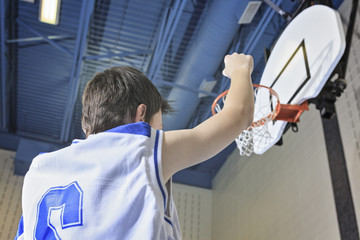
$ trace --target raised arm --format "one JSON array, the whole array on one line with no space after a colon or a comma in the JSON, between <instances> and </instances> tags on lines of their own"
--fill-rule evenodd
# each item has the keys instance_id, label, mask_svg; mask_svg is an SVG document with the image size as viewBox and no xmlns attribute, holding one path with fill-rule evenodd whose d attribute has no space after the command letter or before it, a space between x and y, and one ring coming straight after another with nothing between
<instances>
[{"instance_id":1,"label":"raised arm","mask_svg":"<svg viewBox=\"0 0 360 240\"><path fill-rule=\"evenodd\" d=\"M166 181L176 172L209 159L218 153L226 147L245 129L250 125L253 119L254 99L251 75L253 68L253 60L251 56L247 55L235 53L224 58L225 66L223 74L231 79L231 84L224 107L219 113L192 129L180 130L164 132L162 152L162 163L164 179Z\"/></svg>"}]
</instances>

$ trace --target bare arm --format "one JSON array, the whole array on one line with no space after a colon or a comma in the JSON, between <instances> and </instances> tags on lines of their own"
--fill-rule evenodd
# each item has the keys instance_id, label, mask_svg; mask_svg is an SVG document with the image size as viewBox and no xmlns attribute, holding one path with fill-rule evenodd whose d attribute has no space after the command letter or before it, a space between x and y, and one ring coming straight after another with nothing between
<instances>
[{"instance_id":1,"label":"bare arm","mask_svg":"<svg viewBox=\"0 0 360 240\"><path fill-rule=\"evenodd\" d=\"M251 78L251 74L253 67L253 60L251 56L247 55L234 53L225 57L225 67L223 74L231 79L231 85L223 108L219 113L192 129L180 130L164 132L162 156L162 160L164 180L167 181L176 172L209 159L218 153L226 147L245 129L250 125L253 119L254 99Z\"/></svg>"}]
</instances>

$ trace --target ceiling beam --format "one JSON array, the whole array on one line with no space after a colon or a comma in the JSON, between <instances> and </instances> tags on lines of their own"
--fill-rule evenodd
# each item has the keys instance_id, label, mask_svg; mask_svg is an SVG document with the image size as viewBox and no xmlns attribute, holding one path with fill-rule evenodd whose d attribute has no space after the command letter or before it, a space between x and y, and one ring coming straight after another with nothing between
<instances>
[{"instance_id":1,"label":"ceiling beam","mask_svg":"<svg viewBox=\"0 0 360 240\"><path fill-rule=\"evenodd\" d=\"M151 51L147 50L139 50L135 51L121 51L120 53L116 53L110 50L108 54L89 55L83 57L83 60L98 60L103 58L110 59L117 57L119 58L135 56L140 55L147 55L151 54Z\"/></svg>"},{"instance_id":2,"label":"ceiling beam","mask_svg":"<svg viewBox=\"0 0 360 240\"><path fill-rule=\"evenodd\" d=\"M6 43L29 43L40 42L47 41L42 37L31 37L27 38L13 39L6 40ZM55 35L53 36L47 36L46 38L50 40L59 40L72 39L74 38L69 36L63 35Z\"/></svg>"},{"instance_id":3,"label":"ceiling beam","mask_svg":"<svg viewBox=\"0 0 360 240\"><path fill-rule=\"evenodd\" d=\"M15 20L21 25L27 29L34 34L40 37L47 42L56 48L60 50L70 56L74 55L67 49L63 47L54 41L50 39L46 36L42 34L38 31L29 25L18 18Z\"/></svg>"},{"instance_id":4,"label":"ceiling beam","mask_svg":"<svg viewBox=\"0 0 360 240\"><path fill-rule=\"evenodd\" d=\"M73 57L73 65L70 77L68 97L67 103L66 103L62 127L60 138L60 142L68 142L71 128L71 124L76 101L79 88L79 76L80 72L86 44L87 34L89 27L90 19L94 10L95 0L83 0L77 34L75 47Z\"/></svg>"},{"instance_id":5,"label":"ceiling beam","mask_svg":"<svg viewBox=\"0 0 360 240\"><path fill-rule=\"evenodd\" d=\"M181 18L184 9L187 1L176 0L172 7L168 8L168 11L165 12L161 25L157 43L148 71L148 78L155 83L166 54L175 31Z\"/></svg>"}]
</instances>

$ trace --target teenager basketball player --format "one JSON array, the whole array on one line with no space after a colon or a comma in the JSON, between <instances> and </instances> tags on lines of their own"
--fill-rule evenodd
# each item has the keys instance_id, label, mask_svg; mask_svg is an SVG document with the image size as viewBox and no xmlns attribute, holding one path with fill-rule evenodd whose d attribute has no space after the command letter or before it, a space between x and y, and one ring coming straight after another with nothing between
<instances>
[{"instance_id":1,"label":"teenager basketball player","mask_svg":"<svg viewBox=\"0 0 360 240\"><path fill-rule=\"evenodd\" d=\"M180 228L174 203L171 194L171 176L183 169L209 159L229 145L252 121L253 115L254 99L251 78L253 60L251 56L235 53L225 57L225 67L223 74L231 79L231 85L224 108L219 113L192 129L172 131L162 131L162 114L169 112L172 108L161 96L153 84L139 71L130 67L114 67L97 74L86 86L83 96L82 125L86 136L86 140L75 140L72 145L58 151L42 154L35 158L24 180L22 203L23 215L20 221L16 239L153 239L181 239Z\"/></svg>"}]
</instances>

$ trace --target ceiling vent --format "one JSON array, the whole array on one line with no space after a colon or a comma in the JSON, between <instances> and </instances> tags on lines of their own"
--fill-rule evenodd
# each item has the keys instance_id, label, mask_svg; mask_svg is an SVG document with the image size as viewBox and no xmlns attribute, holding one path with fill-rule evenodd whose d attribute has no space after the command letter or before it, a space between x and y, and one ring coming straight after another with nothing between
<instances>
[{"instance_id":1,"label":"ceiling vent","mask_svg":"<svg viewBox=\"0 0 360 240\"><path fill-rule=\"evenodd\" d=\"M247 24L251 23L261 4L261 1L249 1L247 6L244 11L238 22L238 24Z\"/></svg>"}]
</instances>

